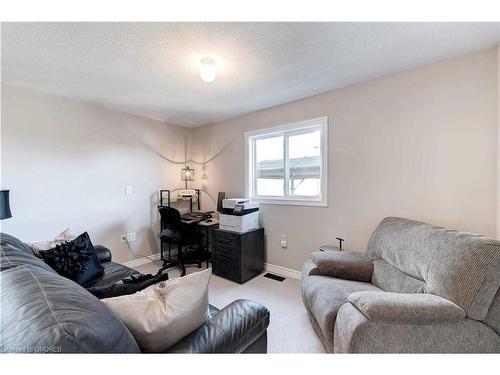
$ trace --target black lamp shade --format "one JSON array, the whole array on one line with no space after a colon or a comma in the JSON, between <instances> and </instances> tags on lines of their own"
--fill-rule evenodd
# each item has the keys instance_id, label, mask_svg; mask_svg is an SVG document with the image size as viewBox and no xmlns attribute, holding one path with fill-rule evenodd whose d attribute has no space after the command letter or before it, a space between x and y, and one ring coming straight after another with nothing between
<instances>
[{"instance_id":1,"label":"black lamp shade","mask_svg":"<svg viewBox=\"0 0 500 375\"><path fill-rule=\"evenodd\" d=\"M11 210L10 212L9 195L9 190L1 190L0 193L0 220L6 219L12 217Z\"/></svg>"}]
</instances>

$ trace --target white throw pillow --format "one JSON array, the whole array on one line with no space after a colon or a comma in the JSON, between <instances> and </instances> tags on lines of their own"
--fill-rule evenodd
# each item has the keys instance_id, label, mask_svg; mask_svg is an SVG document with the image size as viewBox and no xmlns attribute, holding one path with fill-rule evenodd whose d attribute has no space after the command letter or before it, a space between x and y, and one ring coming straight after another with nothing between
<instances>
[{"instance_id":1,"label":"white throw pillow","mask_svg":"<svg viewBox=\"0 0 500 375\"><path fill-rule=\"evenodd\" d=\"M76 237L69 228L68 228L55 237L53 241L30 241L26 243L35 254L39 254L40 251L45 251L54 248L58 245L74 240Z\"/></svg>"},{"instance_id":2,"label":"white throw pillow","mask_svg":"<svg viewBox=\"0 0 500 375\"><path fill-rule=\"evenodd\" d=\"M203 271L193 273L184 277L171 279L151 286L134 294L104 299L100 300L120 318L130 331L141 348L145 352L162 352L195 330L207 321L210 317L208 307L208 288L211 275L211 268Z\"/></svg>"}]
</instances>

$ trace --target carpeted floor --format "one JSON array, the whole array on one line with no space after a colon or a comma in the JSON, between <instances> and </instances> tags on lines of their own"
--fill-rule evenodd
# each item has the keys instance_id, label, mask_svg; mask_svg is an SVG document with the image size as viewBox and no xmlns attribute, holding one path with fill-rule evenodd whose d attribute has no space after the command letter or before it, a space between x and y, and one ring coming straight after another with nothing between
<instances>
[{"instance_id":1,"label":"carpeted floor","mask_svg":"<svg viewBox=\"0 0 500 375\"><path fill-rule=\"evenodd\" d=\"M268 332L268 353L325 353L324 348L312 328L301 300L299 280L288 278L281 282L264 277L260 275L241 285L217 276L213 275L210 283L209 300L212 305L221 308L237 299L250 299L263 304L270 310L271 316ZM162 264L158 261L136 267L137 270L143 273L155 273ZM180 276L177 270L169 270L170 278ZM189 273L198 271L197 267L190 267L186 270Z\"/></svg>"}]
</instances>

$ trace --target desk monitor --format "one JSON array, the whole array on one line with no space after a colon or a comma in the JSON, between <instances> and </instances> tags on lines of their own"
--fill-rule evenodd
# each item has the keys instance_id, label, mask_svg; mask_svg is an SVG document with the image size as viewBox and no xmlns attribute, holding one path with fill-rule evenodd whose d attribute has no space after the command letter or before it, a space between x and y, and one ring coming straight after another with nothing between
<instances>
[{"instance_id":1,"label":"desk monitor","mask_svg":"<svg viewBox=\"0 0 500 375\"><path fill-rule=\"evenodd\" d=\"M226 193L224 192L220 192L218 193L217 208L217 212L222 212L222 202L225 198L226 200Z\"/></svg>"}]
</instances>

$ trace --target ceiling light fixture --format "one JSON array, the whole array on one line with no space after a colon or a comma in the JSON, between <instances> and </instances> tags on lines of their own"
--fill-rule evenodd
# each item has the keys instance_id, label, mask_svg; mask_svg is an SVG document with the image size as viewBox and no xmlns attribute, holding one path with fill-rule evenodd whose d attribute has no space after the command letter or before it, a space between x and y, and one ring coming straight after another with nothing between
<instances>
[{"instance_id":1,"label":"ceiling light fixture","mask_svg":"<svg viewBox=\"0 0 500 375\"><path fill-rule=\"evenodd\" d=\"M211 82L215 80L216 76L215 60L211 58L207 57L201 58L200 77L201 79L206 82Z\"/></svg>"}]
</instances>

